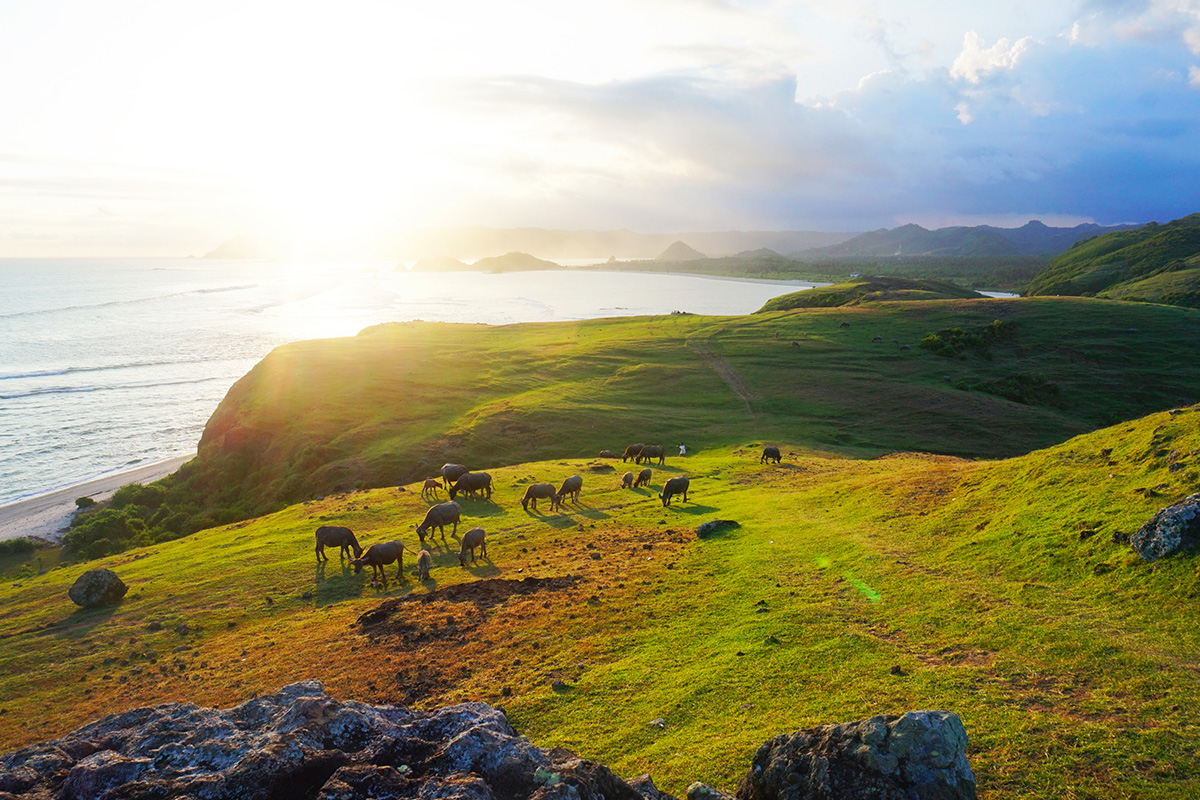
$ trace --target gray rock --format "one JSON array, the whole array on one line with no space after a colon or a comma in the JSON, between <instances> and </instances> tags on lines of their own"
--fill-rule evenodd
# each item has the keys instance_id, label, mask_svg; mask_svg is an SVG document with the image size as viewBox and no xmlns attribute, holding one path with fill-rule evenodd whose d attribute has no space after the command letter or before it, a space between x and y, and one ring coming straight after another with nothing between
<instances>
[{"instance_id":1,"label":"gray rock","mask_svg":"<svg viewBox=\"0 0 1200 800\"><path fill-rule=\"evenodd\" d=\"M735 800L735 796L721 790L700 782L694 782L687 788L687 800Z\"/></svg>"},{"instance_id":2,"label":"gray rock","mask_svg":"<svg viewBox=\"0 0 1200 800\"><path fill-rule=\"evenodd\" d=\"M128 588L113 571L106 569L98 569L85 572L75 581L68 591L69 598L78 605L85 608L91 608L116 603L126 595Z\"/></svg>"},{"instance_id":3,"label":"gray rock","mask_svg":"<svg viewBox=\"0 0 1200 800\"><path fill-rule=\"evenodd\" d=\"M885 715L843 724L831 724L774 737L760 747L736 794L739 800L910 800L976 800L975 780L965 756L967 734L958 716L949 711L914 711L901 716Z\"/></svg>"},{"instance_id":4,"label":"gray rock","mask_svg":"<svg viewBox=\"0 0 1200 800\"><path fill-rule=\"evenodd\" d=\"M1174 504L1163 508L1129 537L1129 544L1145 561L1151 562L1183 550L1192 549L1200 545L1200 492Z\"/></svg>"},{"instance_id":5,"label":"gray rock","mask_svg":"<svg viewBox=\"0 0 1200 800\"><path fill-rule=\"evenodd\" d=\"M317 681L307 681L222 711L175 702L113 715L79 729L58 740L0 756L0 791L38 798L125 800L174 797L202 800L266 800L283 797L314 797L324 800L490 800L522 797L550 800L675 800L667 795L640 794L602 765L579 759L566 750L543 751L517 735L501 712L483 703L467 703L426 712L391 706L375 706L330 698Z\"/></svg>"},{"instance_id":6,"label":"gray rock","mask_svg":"<svg viewBox=\"0 0 1200 800\"><path fill-rule=\"evenodd\" d=\"M706 522L697 527L696 531L698 538L704 538L715 534L723 530L741 527L739 522L732 520L723 520L719 519Z\"/></svg>"},{"instance_id":7,"label":"gray rock","mask_svg":"<svg viewBox=\"0 0 1200 800\"><path fill-rule=\"evenodd\" d=\"M636 778L627 781L628 785L636 791L645 800L676 800L678 799L668 793L664 792L657 787L649 774L644 774Z\"/></svg>"}]
</instances>

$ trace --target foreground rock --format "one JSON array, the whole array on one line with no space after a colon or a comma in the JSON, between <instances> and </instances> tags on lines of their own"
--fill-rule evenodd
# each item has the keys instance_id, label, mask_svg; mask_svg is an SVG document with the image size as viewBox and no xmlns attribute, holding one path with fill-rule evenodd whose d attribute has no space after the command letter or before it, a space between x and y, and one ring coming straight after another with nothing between
<instances>
[{"instance_id":1,"label":"foreground rock","mask_svg":"<svg viewBox=\"0 0 1200 800\"><path fill-rule=\"evenodd\" d=\"M197 800L244 800L315 797L325 800L416 798L577 800L602 797L606 800L660 800L650 780L644 779L645 797L600 764L580 759L565 750L542 751L516 735L501 712L483 703L468 703L426 712L340 701L326 695L320 683L308 680L224 711L172 703L110 716L54 741L0 756L0 799L10 795L68 800L124 800L188 796Z\"/></svg>"},{"instance_id":2,"label":"foreground rock","mask_svg":"<svg viewBox=\"0 0 1200 800\"><path fill-rule=\"evenodd\" d=\"M760 747L737 791L738 800L920 800L976 800L975 779L964 754L968 736L958 716L949 711L916 711L899 716L885 715L849 723L827 725L775 737Z\"/></svg>"},{"instance_id":3,"label":"foreground rock","mask_svg":"<svg viewBox=\"0 0 1200 800\"><path fill-rule=\"evenodd\" d=\"M69 598L78 605L85 608L92 608L115 603L122 599L128 591L128 586L110 569L96 569L84 572L74 583L68 591Z\"/></svg>"},{"instance_id":4,"label":"foreground rock","mask_svg":"<svg viewBox=\"0 0 1200 800\"><path fill-rule=\"evenodd\" d=\"M1200 545L1200 492L1179 502L1161 509L1130 537L1129 544L1145 561L1151 562L1184 550L1192 549Z\"/></svg>"}]
</instances>

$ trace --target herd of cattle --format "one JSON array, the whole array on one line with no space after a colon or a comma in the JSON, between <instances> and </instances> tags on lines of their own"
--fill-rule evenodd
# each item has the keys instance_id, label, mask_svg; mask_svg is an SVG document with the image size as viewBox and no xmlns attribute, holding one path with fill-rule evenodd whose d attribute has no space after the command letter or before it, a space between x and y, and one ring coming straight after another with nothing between
<instances>
[{"instance_id":1,"label":"herd of cattle","mask_svg":"<svg viewBox=\"0 0 1200 800\"><path fill-rule=\"evenodd\" d=\"M328 560L324 549L337 547L342 559L349 559L357 575L367 566L372 568L374 578L386 588L387 576L384 567L397 563L396 580L402 583L403 553L407 551L417 557L417 573L421 581L428 581L433 555L424 547L426 535L432 537L434 528L446 543L444 526L452 525L452 536L456 537L462 510L455 498L461 495L474 499L492 499L493 480L488 473L470 471L465 465L447 463L442 467L440 480L434 477L425 479L421 493L423 498L437 499L437 492L445 487L451 500L431 506L416 530L422 549L416 553L397 540L373 544L364 550L349 527L322 525L316 531L316 557L318 564ZM550 483L530 484L521 499L522 509L536 512L538 499L550 501L550 511L558 511L566 498L578 504L583 482L582 476L572 475L564 480L558 490ZM487 559L485 530L477 527L465 532L460 541L459 563L465 567L467 557L477 564L475 550ZM637 444L627 447L621 461L647 465L653 458L661 465L665 464L664 447ZM690 480L686 476L667 479L658 495L664 506L669 507L673 498L678 496L687 503ZM653 472L647 466L636 475L627 471L622 478L621 488L635 488L648 485ZM778 447L764 447L759 463L780 463L781 457ZM616 458L609 450L603 450L599 457Z\"/></svg>"}]
</instances>

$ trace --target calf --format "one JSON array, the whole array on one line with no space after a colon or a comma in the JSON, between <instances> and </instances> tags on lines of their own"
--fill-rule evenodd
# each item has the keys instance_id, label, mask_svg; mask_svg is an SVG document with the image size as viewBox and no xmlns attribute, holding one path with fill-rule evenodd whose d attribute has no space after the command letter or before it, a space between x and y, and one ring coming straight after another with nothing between
<instances>
[{"instance_id":1,"label":"calf","mask_svg":"<svg viewBox=\"0 0 1200 800\"><path fill-rule=\"evenodd\" d=\"M629 488L633 486L634 476L632 472L626 472L622 478L621 488Z\"/></svg>"},{"instance_id":2,"label":"calf","mask_svg":"<svg viewBox=\"0 0 1200 800\"><path fill-rule=\"evenodd\" d=\"M633 485L636 488L648 485L652 475L652 471L650 468L646 468L641 470Z\"/></svg>"},{"instance_id":3,"label":"calf","mask_svg":"<svg viewBox=\"0 0 1200 800\"><path fill-rule=\"evenodd\" d=\"M478 562L475 556L475 550L480 548L480 553L486 560L487 556L485 537L485 531L481 528L473 528L465 533L462 538L459 556L460 565L465 567L467 554L469 553L473 564Z\"/></svg>"},{"instance_id":4,"label":"calf","mask_svg":"<svg viewBox=\"0 0 1200 800\"><path fill-rule=\"evenodd\" d=\"M430 572L432 557L428 550L423 549L418 553L417 564L417 568L419 580L423 582L430 580Z\"/></svg>"},{"instance_id":5,"label":"calf","mask_svg":"<svg viewBox=\"0 0 1200 800\"><path fill-rule=\"evenodd\" d=\"M438 490L441 486L441 482L436 478L430 478L425 479L421 493L422 497L432 497L436 500Z\"/></svg>"}]
</instances>

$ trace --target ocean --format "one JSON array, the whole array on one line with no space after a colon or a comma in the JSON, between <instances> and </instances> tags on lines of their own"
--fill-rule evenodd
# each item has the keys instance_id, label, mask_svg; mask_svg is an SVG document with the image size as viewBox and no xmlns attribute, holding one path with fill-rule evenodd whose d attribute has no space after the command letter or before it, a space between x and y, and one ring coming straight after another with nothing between
<instances>
[{"instance_id":1,"label":"ocean","mask_svg":"<svg viewBox=\"0 0 1200 800\"><path fill-rule=\"evenodd\" d=\"M142 465L194 452L207 419L233 383L276 346L296 340L354 335L365 327L383 322L415 320L499 324L669 313L674 310L703 314L744 314L755 310L770 298L811 284L588 270L499 273L410 273L388 264L295 264L189 259L0 259L0 505Z\"/></svg>"}]
</instances>

